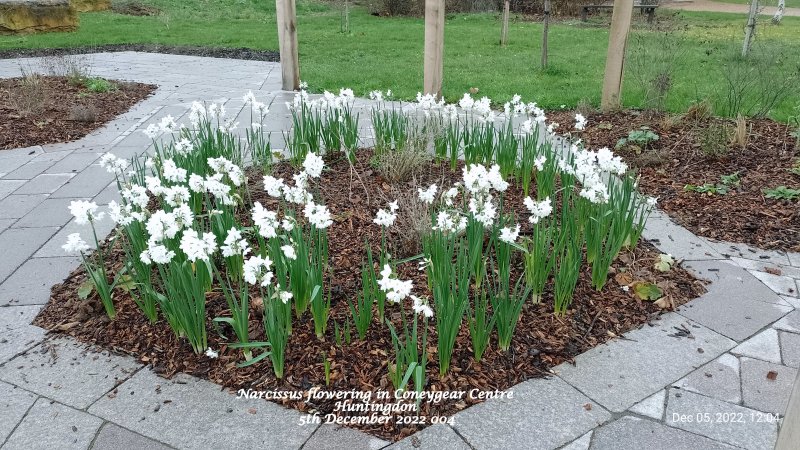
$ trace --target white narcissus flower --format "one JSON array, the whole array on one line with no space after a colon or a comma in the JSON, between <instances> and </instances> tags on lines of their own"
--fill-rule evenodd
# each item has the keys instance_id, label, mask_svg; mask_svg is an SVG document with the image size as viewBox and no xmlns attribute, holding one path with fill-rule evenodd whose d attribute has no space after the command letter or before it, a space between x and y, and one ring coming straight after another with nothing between
<instances>
[{"instance_id":1,"label":"white narcissus flower","mask_svg":"<svg viewBox=\"0 0 800 450\"><path fill-rule=\"evenodd\" d=\"M140 260L148 265L153 263L160 264L168 264L175 256L175 252L166 248L164 245L150 241L148 244L148 248L140 254Z\"/></svg>"},{"instance_id":2,"label":"white narcissus flower","mask_svg":"<svg viewBox=\"0 0 800 450\"><path fill-rule=\"evenodd\" d=\"M122 226L126 226L129 225L135 221L141 221L145 218L142 213L133 211L132 205L129 204L121 205L115 201L111 201L108 206L109 210L109 217L116 223Z\"/></svg>"},{"instance_id":3,"label":"white narcissus flower","mask_svg":"<svg viewBox=\"0 0 800 450\"><path fill-rule=\"evenodd\" d=\"M173 143L173 148L175 152L180 155L187 155L193 151L194 147L191 141L187 138L183 138Z\"/></svg>"},{"instance_id":4,"label":"white narcissus flower","mask_svg":"<svg viewBox=\"0 0 800 450\"><path fill-rule=\"evenodd\" d=\"M186 255L189 261L194 262L198 260L208 260L212 254L216 251L217 247L215 236L211 232L199 233L193 229L187 229L183 234L180 243L180 248Z\"/></svg>"},{"instance_id":5,"label":"white narcissus flower","mask_svg":"<svg viewBox=\"0 0 800 450\"><path fill-rule=\"evenodd\" d=\"M548 197L544 200L540 202L536 202L529 197L524 198L524 204L531 214L529 220L531 223L536 224L542 219L550 215L553 210L550 198Z\"/></svg>"},{"instance_id":6,"label":"white narcissus flower","mask_svg":"<svg viewBox=\"0 0 800 450\"><path fill-rule=\"evenodd\" d=\"M261 205L260 202L255 202L252 212L252 216L253 222L258 229L259 235L268 239L277 237L277 229L280 225L280 221L278 220L276 212L268 210Z\"/></svg>"},{"instance_id":7,"label":"white narcissus flower","mask_svg":"<svg viewBox=\"0 0 800 450\"><path fill-rule=\"evenodd\" d=\"M250 246L246 240L242 238L241 231L233 227L228 232L223 244L220 248L224 257L229 257L239 255L247 255L250 251Z\"/></svg>"},{"instance_id":8,"label":"white narcissus flower","mask_svg":"<svg viewBox=\"0 0 800 450\"><path fill-rule=\"evenodd\" d=\"M262 257L255 255L245 260L243 267L243 274L246 282L252 285L256 285L257 284L263 287L267 286L272 282L273 274L270 270L272 263L271 259L268 257Z\"/></svg>"},{"instance_id":9,"label":"white narcissus flower","mask_svg":"<svg viewBox=\"0 0 800 450\"><path fill-rule=\"evenodd\" d=\"M281 246L281 250L286 258L292 260L296 260L297 257L295 249L292 245L286 244L288 245L285 245Z\"/></svg>"},{"instance_id":10,"label":"white narcissus flower","mask_svg":"<svg viewBox=\"0 0 800 450\"><path fill-rule=\"evenodd\" d=\"M499 239L502 241L510 244L515 242L519 235L520 229L520 225L516 223L516 226L512 227L506 227L502 228L500 234Z\"/></svg>"},{"instance_id":11,"label":"white narcissus flower","mask_svg":"<svg viewBox=\"0 0 800 450\"><path fill-rule=\"evenodd\" d=\"M393 225L397 217L396 212L399 207L397 201L395 201L388 204L389 208L388 210L383 209L379 209L373 222L383 227L389 227Z\"/></svg>"},{"instance_id":12,"label":"white narcissus flower","mask_svg":"<svg viewBox=\"0 0 800 450\"><path fill-rule=\"evenodd\" d=\"M575 129L579 131L583 131L585 128L587 124L587 120L583 115L579 113L575 115Z\"/></svg>"},{"instance_id":13,"label":"white narcissus flower","mask_svg":"<svg viewBox=\"0 0 800 450\"><path fill-rule=\"evenodd\" d=\"M280 198L285 187L284 183L282 178L276 178L267 174L263 179L264 188L268 195L275 198Z\"/></svg>"},{"instance_id":14,"label":"white narcissus flower","mask_svg":"<svg viewBox=\"0 0 800 450\"><path fill-rule=\"evenodd\" d=\"M208 357L212 359L215 359L219 357L219 353L211 348L210 347L206 349L205 355Z\"/></svg>"},{"instance_id":15,"label":"white narcissus flower","mask_svg":"<svg viewBox=\"0 0 800 450\"><path fill-rule=\"evenodd\" d=\"M436 194L438 188L436 184L432 184L428 189L424 190L420 188L418 190L419 199L427 204L432 204L435 199Z\"/></svg>"},{"instance_id":16,"label":"white narcissus flower","mask_svg":"<svg viewBox=\"0 0 800 450\"><path fill-rule=\"evenodd\" d=\"M166 180L175 183L184 183L186 180L187 172L184 168L179 168L176 164L172 159L167 159L163 161L163 175Z\"/></svg>"},{"instance_id":17,"label":"white narcissus flower","mask_svg":"<svg viewBox=\"0 0 800 450\"><path fill-rule=\"evenodd\" d=\"M533 163L537 170L538 171L543 171L544 167L545 162L546 164L547 158L543 155L541 155L535 158Z\"/></svg>"},{"instance_id":18,"label":"white narcissus flower","mask_svg":"<svg viewBox=\"0 0 800 450\"><path fill-rule=\"evenodd\" d=\"M321 174L324 167L324 160L319 156L312 152L309 152L306 157L303 163L304 171L312 178L318 178Z\"/></svg>"},{"instance_id":19,"label":"white narcissus flower","mask_svg":"<svg viewBox=\"0 0 800 450\"><path fill-rule=\"evenodd\" d=\"M324 229L329 227L333 222L331 219L330 213L326 205L316 204L313 201L306 204L304 208L304 215L312 225L319 229Z\"/></svg>"},{"instance_id":20,"label":"white narcissus flower","mask_svg":"<svg viewBox=\"0 0 800 450\"><path fill-rule=\"evenodd\" d=\"M197 193L204 192L206 191L205 184L205 179L201 176L197 174L190 174L188 184L190 190Z\"/></svg>"},{"instance_id":21,"label":"white narcissus flower","mask_svg":"<svg viewBox=\"0 0 800 450\"><path fill-rule=\"evenodd\" d=\"M87 244L81 237L79 233L73 233L68 236L66 243L61 247L68 253L82 253L90 248Z\"/></svg>"},{"instance_id":22,"label":"white narcissus flower","mask_svg":"<svg viewBox=\"0 0 800 450\"><path fill-rule=\"evenodd\" d=\"M180 231L181 227L173 213L169 213L163 210L159 210L152 214L146 223L146 228L151 239L157 242L159 242L165 239L172 239Z\"/></svg>"},{"instance_id":23,"label":"white narcissus flower","mask_svg":"<svg viewBox=\"0 0 800 450\"><path fill-rule=\"evenodd\" d=\"M658 198L656 197L647 197L646 204L651 208L656 206Z\"/></svg>"},{"instance_id":24,"label":"white narcissus flower","mask_svg":"<svg viewBox=\"0 0 800 450\"><path fill-rule=\"evenodd\" d=\"M174 208L180 205L185 204L190 200L190 193L188 189L184 186L180 185L176 185L169 188L163 188L162 192L164 200L168 205Z\"/></svg>"},{"instance_id":25,"label":"white narcissus flower","mask_svg":"<svg viewBox=\"0 0 800 450\"><path fill-rule=\"evenodd\" d=\"M280 291L278 294L278 298L280 299L282 303L286 304L293 298L293 294L291 292L285 291Z\"/></svg>"},{"instance_id":26,"label":"white narcissus flower","mask_svg":"<svg viewBox=\"0 0 800 450\"><path fill-rule=\"evenodd\" d=\"M483 226L487 227L491 226L496 216L496 208L492 202L492 195L487 195L479 198L472 197L469 202L469 208L475 220L482 224Z\"/></svg>"},{"instance_id":27,"label":"white narcissus flower","mask_svg":"<svg viewBox=\"0 0 800 450\"><path fill-rule=\"evenodd\" d=\"M413 302L413 306L412 307L415 313L421 314L428 318L433 317L434 313L432 309L428 304L427 299L423 299L413 295L409 295Z\"/></svg>"},{"instance_id":28,"label":"white narcissus flower","mask_svg":"<svg viewBox=\"0 0 800 450\"><path fill-rule=\"evenodd\" d=\"M77 201L71 201L69 207L70 212L75 218L75 222L80 225L83 225L91 221L101 220L104 216L104 212L97 212L98 206L95 202L91 202L81 200Z\"/></svg>"},{"instance_id":29,"label":"white narcissus flower","mask_svg":"<svg viewBox=\"0 0 800 450\"><path fill-rule=\"evenodd\" d=\"M383 269L380 273L381 275L381 279L377 280L379 287L386 295L386 299L391 302L394 303L400 302L410 295L411 291L413 288L413 282L410 280L402 281L396 278L392 277L392 270L389 264L385 264Z\"/></svg>"},{"instance_id":30,"label":"white narcissus flower","mask_svg":"<svg viewBox=\"0 0 800 450\"><path fill-rule=\"evenodd\" d=\"M146 135L151 139L155 139L157 137L161 134L161 131L158 125L154 124L150 124L142 132Z\"/></svg>"},{"instance_id":31,"label":"white narcissus flower","mask_svg":"<svg viewBox=\"0 0 800 450\"><path fill-rule=\"evenodd\" d=\"M150 199L147 193L147 189L143 186L137 185L131 185L130 187L122 190L121 193L121 197L131 204L134 205L140 209L146 209Z\"/></svg>"},{"instance_id":32,"label":"white narcissus flower","mask_svg":"<svg viewBox=\"0 0 800 450\"><path fill-rule=\"evenodd\" d=\"M106 169L109 173L121 173L130 165L130 161L118 157L110 153L105 153L100 160L100 166Z\"/></svg>"},{"instance_id":33,"label":"white narcissus flower","mask_svg":"<svg viewBox=\"0 0 800 450\"><path fill-rule=\"evenodd\" d=\"M458 233L466 229L467 223L467 218L454 211L451 212L447 211L440 211L437 215L436 220L436 224L432 229L441 231L444 233Z\"/></svg>"}]
</instances>

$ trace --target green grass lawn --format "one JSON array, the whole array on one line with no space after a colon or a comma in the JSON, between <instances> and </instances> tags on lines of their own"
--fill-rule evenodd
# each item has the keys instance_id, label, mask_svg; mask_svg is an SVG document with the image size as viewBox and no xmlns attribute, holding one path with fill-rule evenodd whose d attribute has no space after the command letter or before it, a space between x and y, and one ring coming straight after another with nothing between
<instances>
[{"instance_id":1,"label":"green grass lawn","mask_svg":"<svg viewBox=\"0 0 800 450\"><path fill-rule=\"evenodd\" d=\"M542 25L515 19L510 26L510 43L505 49L498 46L500 23L495 14L448 15L445 33L445 98L455 100L473 86L496 101L506 101L516 92L549 108L571 107L584 100L594 104L599 103L608 37L607 25L566 21L551 25L549 68L544 71L539 68ZM314 90L350 87L362 95L371 90L391 88L401 98L412 98L422 86L423 21L418 18L376 18L360 7L352 10L350 34L340 33L340 10L315 2L300 0L298 4L298 27L302 78ZM274 3L251 0L146 0L163 11L159 16L135 17L106 12L81 14L81 26L77 32L43 34L20 37L0 36L0 49L85 46L119 43L148 43L277 49ZM740 49L744 20L738 15L701 13L664 13L675 32L653 31L638 25L633 33L640 48L649 48L658 67L659 48L665 40L675 41L680 50L680 58L673 63L673 86L666 107L673 111L682 111L693 102L714 95L722 95L720 85L727 64ZM786 61L800 61L800 18L787 17L779 27L764 23L758 34L759 42L786 53ZM800 102L800 95L795 91L791 97L774 109L772 117L785 120ZM627 106L640 106L642 96L634 82L625 84L624 101Z\"/></svg>"}]
</instances>

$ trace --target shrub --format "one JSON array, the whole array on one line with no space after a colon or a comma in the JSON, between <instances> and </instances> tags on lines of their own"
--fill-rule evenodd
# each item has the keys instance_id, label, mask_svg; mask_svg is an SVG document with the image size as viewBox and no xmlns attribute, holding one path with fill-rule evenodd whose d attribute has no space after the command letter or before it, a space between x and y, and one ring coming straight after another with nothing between
<instances>
[{"instance_id":1,"label":"shrub","mask_svg":"<svg viewBox=\"0 0 800 450\"><path fill-rule=\"evenodd\" d=\"M709 157L716 158L726 155L730 144L733 133L733 129L731 125L723 122L712 121L706 127L700 128L699 133L700 148L703 154Z\"/></svg>"},{"instance_id":2,"label":"shrub","mask_svg":"<svg viewBox=\"0 0 800 450\"><path fill-rule=\"evenodd\" d=\"M21 68L22 76L16 88L10 92L9 100L15 109L25 116L35 116L41 113L44 109L46 98L46 88L42 76L28 69Z\"/></svg>"}]
</instances>

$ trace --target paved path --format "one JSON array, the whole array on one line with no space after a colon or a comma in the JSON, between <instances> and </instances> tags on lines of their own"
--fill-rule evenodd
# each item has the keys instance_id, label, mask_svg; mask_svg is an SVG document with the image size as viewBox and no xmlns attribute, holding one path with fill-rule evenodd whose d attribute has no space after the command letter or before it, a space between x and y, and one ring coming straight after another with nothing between
<instances>
[{"instance_id":1,"label":"paved path","mask_svg":"<svg viewBox=\"0 0 800 450\"><path fill-rule=\"evenodd\" d=\"M662 8L671 9L676 9L692 11L719 12L749 14L749 4L739 4L708 0L681 0L679 1L669 2L661 5ZM766 2L762 1L760 15L766 15L773 16L777 9L777 0ZM789 7L785 9L784 16L800 16L800 8Z\"/></svg>"},{"instance_id":2,"label":"paved path","mask_svg":"<svg viewBox=\"0 0 800 450\"><path fill-rule=\"evenodd\" d=\"M117 196L111 178L96 164L100 155L108 151L127 157L144 150L150 142L139 130L166 114L182 117L192 100L223 101L232 115L241 109L241 96L248 90L273 103L269 125L275 132L290 126L283 103L292 94L279 91L279 68L273 63L228 60L127 52L92 55L94 75L160 84L157 93L94 134L72 143L0 152L0 374L0 443L3 449L231 448L304 449L378 449L389 444L353 429L298 424L299 413L262 400L240 400L211 383L184 375L166 381L132 359L91 348L64 337L46 338L43 330L28 324L49 298L50 285L60 282L79 262L63 255L60 246L74 228L66 207L71 199L90 198L103 205ZM711 280L709 293L652 324L578 356L575 365L556 366L553 378L530 380L514 387L515 398L489 401L456 414L453 425L435 425L391 447L409 449L641 449L769 449L775 443L778 427L767 414L782 414L800 363L800 285L800 257L700 239L658 213L648 222L645 237L681 260L697 275ZM19 63L35 66L38 60L0 60L0 77L17 76Z\"/></svg>"}]
</instances>

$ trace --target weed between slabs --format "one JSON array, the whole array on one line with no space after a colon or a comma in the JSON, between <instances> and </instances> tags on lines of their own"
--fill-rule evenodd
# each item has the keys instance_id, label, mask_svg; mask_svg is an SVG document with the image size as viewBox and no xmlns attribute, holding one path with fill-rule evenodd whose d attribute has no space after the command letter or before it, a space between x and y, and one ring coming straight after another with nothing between
<instances>
[{"instance_id":1,"label":"weed between slabs","mask_svg":"<svg viewBox=\"0 0 800 450\"><path fill-rule=\"evenodd\" d=\"M506 389L646 321L702 292L702 285L678 267L656 268L665 258L638 239L653 202L638 195L624 163L605 148L593 153L576 146L564 154L550 146L540 133L552 133L541 110L516 98L504 108L517 121L498 121L488 99L474 100L466 94L457 107L423 96L408 106L379 101L371 113L378 147L361 150L348 139L356 125L352 91L312 100L302 91L289 106L296 130L286 136L289 160L275 164L261 125L267 108L248 93L252 125L240 134L221 106L194 104L187 124L177 124L170 116L145 130L155 140L155 156L122 161L109 154L102 163L117 175L123 201L109 205L108 214L118 225L111 239L93 253L80 235L71 235L64 249L83 255L84 267L59 287L36 323L133 354L167 376L182 370L236 389L343 390L414 392L418 398L430 391ZM400 182L380 176L381 154L428 148L435 157L415 167L409 180ZM347 422L390 439L399 439L425 423L392 420L379 423ZM484 399L480 395L419 404L418 415L448 415ZM333 412L338 406L325 396L276 399L302 411ZM416 227L422 251L404 245L402 225L410 211L427 218L428 227ZM75 201L70 209L91 231L104 213L93 203ZM245 173L244 161L253 161Z\"/></svg>"}]
</instances>

